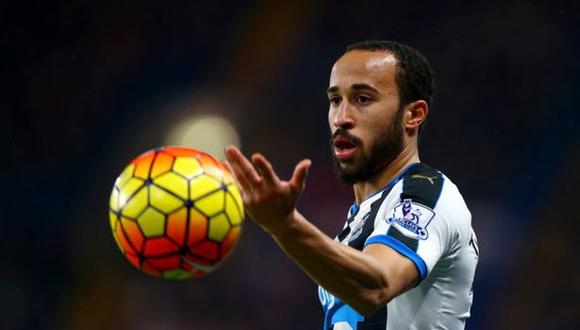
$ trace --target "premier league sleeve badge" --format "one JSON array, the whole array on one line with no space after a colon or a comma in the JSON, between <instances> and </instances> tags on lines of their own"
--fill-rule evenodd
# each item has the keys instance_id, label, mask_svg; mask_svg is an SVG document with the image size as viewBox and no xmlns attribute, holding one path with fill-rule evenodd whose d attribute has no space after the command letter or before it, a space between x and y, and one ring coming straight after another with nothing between
<instances>
[{"instance_id":1,"label":"premier league sleeve badge","mask_svg":"<svg viewBox=\"0 0 580 330\"><path fill-rule=\"evenodd\" d=\"M427 229L435 214L433 210L421 204L412 202L412 199L405 199L403 202L395 206L392 213L392 216L386 219L387 222L399 230L404 235L410 238L417 239L426 240L429 234Z\"/></svg>"}]
</instances>

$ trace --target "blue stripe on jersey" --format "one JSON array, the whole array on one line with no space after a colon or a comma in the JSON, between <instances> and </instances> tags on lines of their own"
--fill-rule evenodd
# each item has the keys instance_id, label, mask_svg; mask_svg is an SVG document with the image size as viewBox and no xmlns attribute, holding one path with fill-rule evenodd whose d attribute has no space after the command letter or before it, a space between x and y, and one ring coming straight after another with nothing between
<instances>
[{"instance_id":1,"label":"blue stripe on jersey","mask_svg":"<svg viewBox=\"0 0 580 330\"><path fill-rule=\"evenodd\" d=\"M346 322L350 325L353 330L356 330L358 322L364 320L364 317L360 314L352 309L350 306L345 304L340 301L337 301L341 304L335 305L336 307L332 312L331 317L330 324L328 324L328 329L332 329L332 325L333 325L339 322Z\"/></svg>"},{"instance_id":2,"label":"blue stripe on jersey","mask_svg":"<svg viewBox=\"0 0 580 330\"><path fill-rule=\"evenodd\" d=\"M357 214L359 209L358 206L355 201L352 205L349 211L349 212L348 216L351 217L355 215L356 215L356 212Z\"/></svg>"},{"instance_id":3,"label":"blue stripe on jersey","mask_svg":"<svg viewBox=\"0 0 580 330\"><path fill-rule=\"evenodd\" d=\"M419 272L421 282L426 276L427 274L427 267L423 259L414 251L404 244L397 240L391 237L384 235L378 235L369 238L365 243L365 247L370 244L377 243L383 244L388 246L392 248L398 252L412 261L415 265Z\"/></svg>"},{"instance_id":4,"label":"blue stripe on jersey","mask_svg":"<svg viewBox=\"0 0 580 330\"><path fill-rule=\"evenodd\" d=\"M334 324L341 322L347 322L353 330L356 330L358 322L363 321L364 317L349 306L319 286L318 288L319 298L325 314L324 330L328 330L332 329Z\"/></svg>"}]
</instances>

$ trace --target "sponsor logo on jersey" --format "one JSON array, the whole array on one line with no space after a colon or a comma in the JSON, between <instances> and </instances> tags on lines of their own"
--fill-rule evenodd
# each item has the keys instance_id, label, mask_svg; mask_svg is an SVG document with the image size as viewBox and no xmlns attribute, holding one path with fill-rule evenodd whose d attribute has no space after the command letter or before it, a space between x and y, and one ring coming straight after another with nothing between
<instances>
[{"instance_id":1,"label":"sponsor logo on jersey","mask_svg":"<svg viewBox=\"0 0 580 330\"><path fill-rule=\"evenodd\" d=\"M334 307L335 301L336 298L331 294L320 286L318 286L318 293L320 302L325 312Z\"/></svg>"},{"instance_id":2,"label":"sponsor logo on jersey","mask_svg":"<svg viewBox=\"0 0 580 330\"><path fill-rule=\"evenodd\" d=\"M432 177L420 175L419 174L415 174L411 176L411 178L422 179L424 179L428 181L433 185L434 184L434 180L438 179L437 175Z\"/></svg>"},{"instance_id":3,"label":"sponsor logo on jersey","mask_svg":"<svg viewBox=\"0 0 580 330\"><path fill-rule=\"evenodd\" d=\"M393 210L393 215L386 221L399 230L404 235L411 238L424 240L428 238L428 232L427 227L435 215L434 211L427 207L418 203L414 203L411 199L405 199L402 203L398 204Z\"/></svg>"}]
</instances>

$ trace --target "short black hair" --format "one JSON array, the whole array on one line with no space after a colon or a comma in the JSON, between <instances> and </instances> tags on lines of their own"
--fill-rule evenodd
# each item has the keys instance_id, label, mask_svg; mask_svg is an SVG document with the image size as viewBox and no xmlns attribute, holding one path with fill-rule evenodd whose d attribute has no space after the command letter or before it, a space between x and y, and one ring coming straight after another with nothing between
<instances>
[{"instance_id":1,"label":"short black hair","mask_svg":"<svg viewBox=\"0 0 580 330\"><path fill-rule=\"evenodd\" d=\"M433 71L425 56L415 49L409 46L394 41L374 40L365 41L354 43L348 46L345 53L356 50L369 51L387 51L393 54L397 61L397 69L395 79L399 90L401 106L402 107L413 101L420 100L424 100L431 107L435 90L435 82L433 76Z\"/></svg>"}]
</instances>

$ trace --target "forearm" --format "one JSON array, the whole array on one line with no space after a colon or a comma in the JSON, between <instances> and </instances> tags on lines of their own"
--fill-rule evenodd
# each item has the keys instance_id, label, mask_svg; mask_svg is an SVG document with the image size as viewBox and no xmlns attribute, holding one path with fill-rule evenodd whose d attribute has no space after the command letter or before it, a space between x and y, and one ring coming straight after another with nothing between
<instances>
[{"instance_id":1,"label":"forearm","mask_svg":"<svg viewBox=\"0 0 580 330\"><path fill-rule=\"evenodd\" d=\"M306 176L311 163L308 159L302 160L295 168L292 178L288 181L281 181L273 170L271 165L262 155L254 154L250 163L235 147L229 147L226 152L230 167L236 178L236 182L240 189L247 212L255 221L272 234L281 247L313 280L358 311L365 315L373 314L375 309L385 303L403 288L408 288L408 281L400 281L401 270L410 268L400 267L401 263L396 261L402 257L389 255L389 251L369 245L364 253L336 242L321 232L296 211L296 205L298 198L304 189Z\"/></svg>"},{"instance_id":2,"label":"forearm","mask_svg":"<svg viewBox=\"0 0 580 330\"><path fill-rule=\"evenodd\" d=\"M376 307L387 300L388 284L383 265L375 258L350 247L339 243L327 236L303 217L299 212L295 211L287 226L280 230L272 233L276 241L280 246L314 281L358 311L365 314L372 313Z\"/></svg>"}]
</instances>

